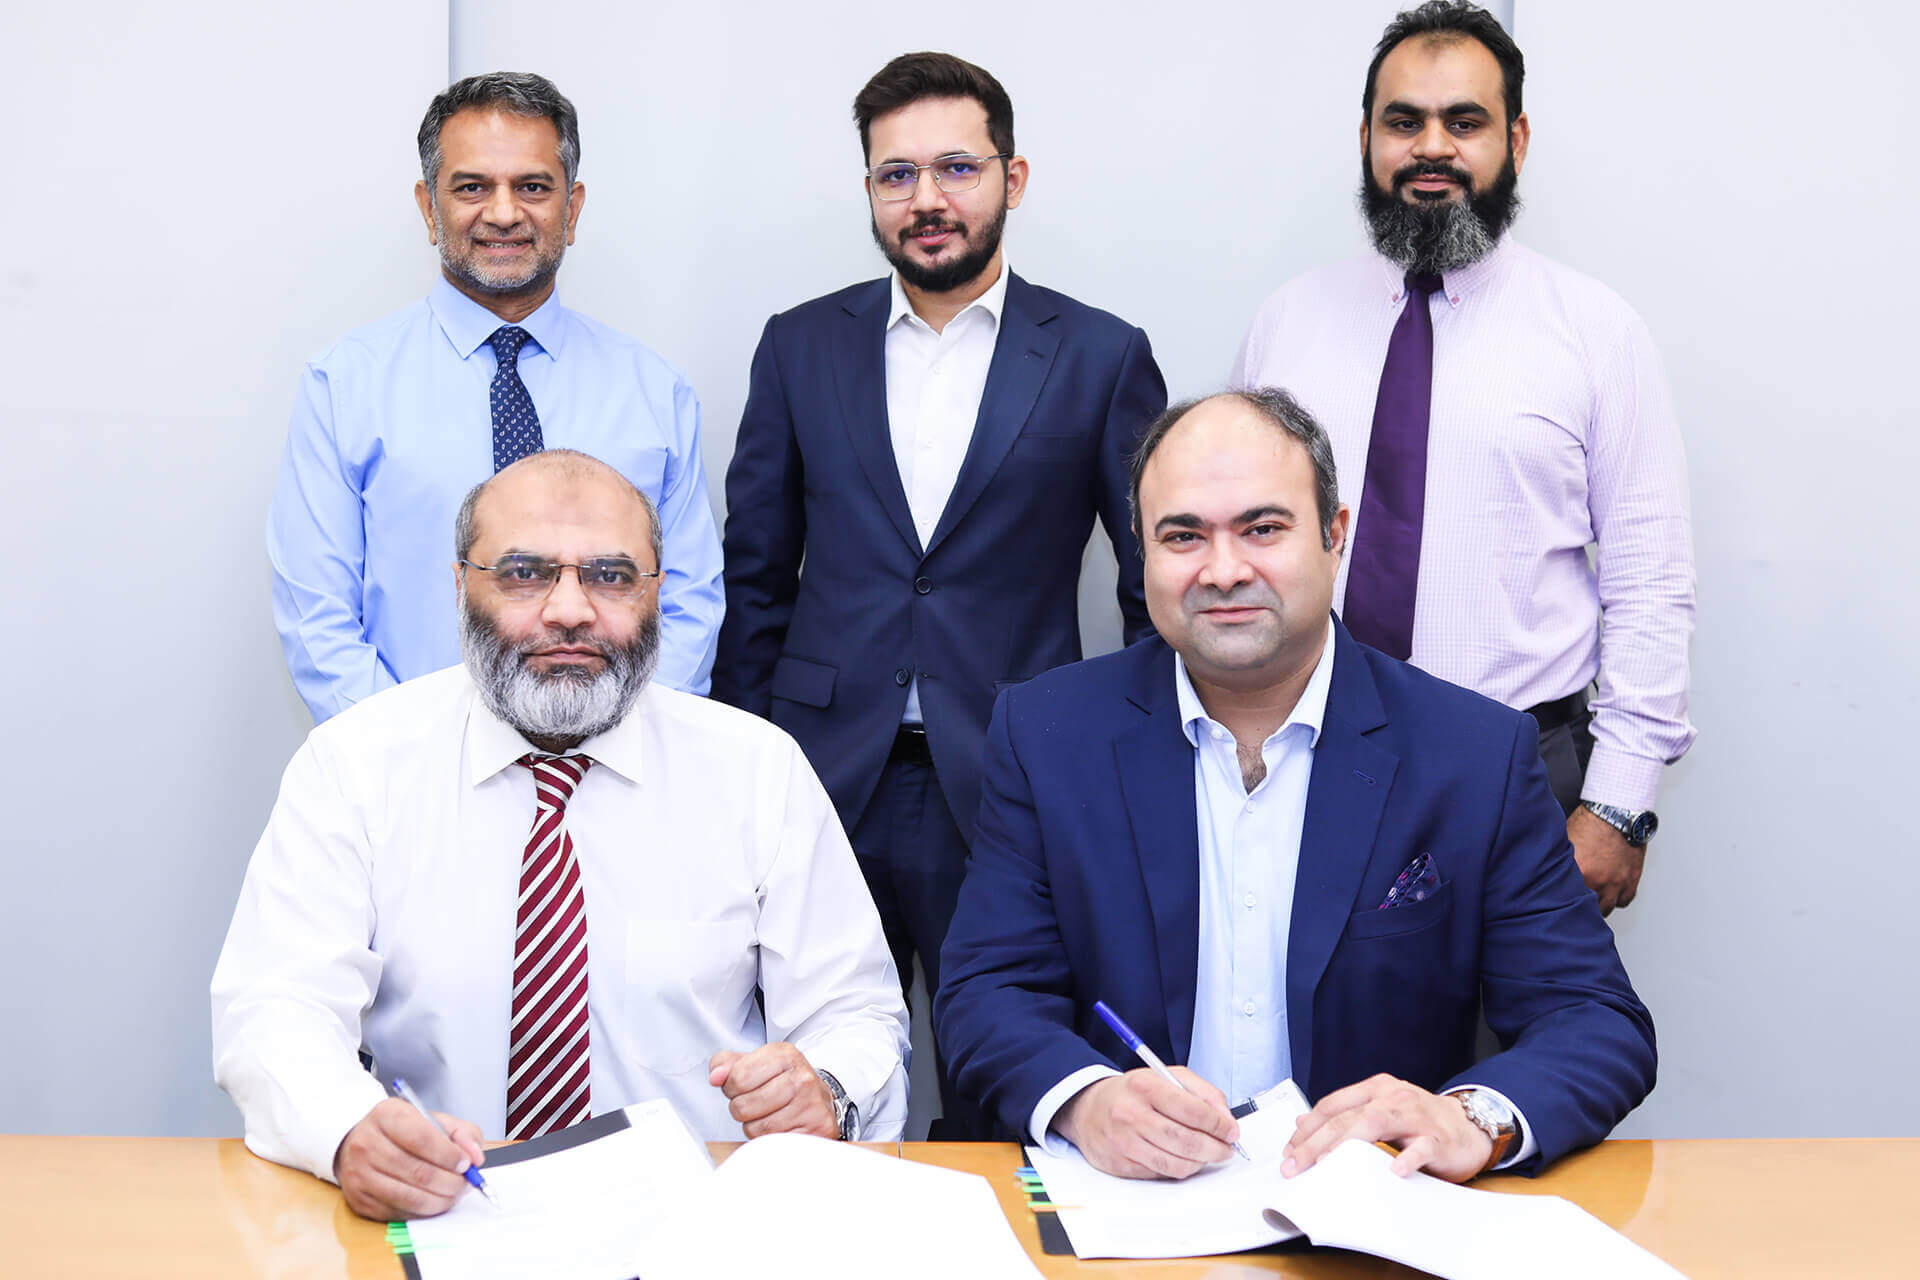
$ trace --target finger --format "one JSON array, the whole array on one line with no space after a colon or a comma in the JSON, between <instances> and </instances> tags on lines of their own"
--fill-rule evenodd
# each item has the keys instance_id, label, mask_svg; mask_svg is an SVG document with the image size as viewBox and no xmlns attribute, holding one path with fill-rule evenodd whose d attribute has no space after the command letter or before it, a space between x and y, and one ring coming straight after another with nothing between
<instances>
[{"instance_id":1,"label":"finger","mask_svg":"<svg viewBox=\"0 0 1920 1280\"><path fill-rule=\"evenodd\" d=\"M1403 1178L1425 1168L1435 1160L1440 1150L1439 1139L1431 1135L1420 1135L1407 1142L1394 1159L1391 1166L1393 1172Z\"/></svg>"},{"instance_id":2,"label":"finger","mask_svg":"<svg viewBox=\"0 0 1920 1280\"><path fill-rule=\"evenodd\" d=\"M1232 1157L1232 1149L1226 1142L1205 1133L1163 1120L1139 1130L1139 1139L1150 1146L1158 1156L1149 1158L1156 1167L1173 1177L1185 1177L1198 1170Z\"/></svg>"},{"instance_id":3,"label":"finger","mask_svg":"<svg viewBox=\"0 0 1920 1280\"><path fill-rule=\"evenodd\" d=\"M452 1206L456 1193L440 1194L391 1176L376 1169L361 1171L349 1196L349 1207L363 1216L381 1220L399 1220L439 1215Z\"/></svg>"},{"instance_id":4,"label":"finger","mask_svg":"<svg viewBox=\"0 0 1920 1280\"><path fill-rule=\"evenodd\" d=\"M1224 1143L1238 1137L1238 1124L1224 1104L1223 1096L1213 1089L1214 1095L1222 1101L1216 1102L1182 1090L1157 1077L1151 1077L1151 1082L1144 1092L1144 1099L1152 1110L1182 1128L1208 1134Z\"/></svg>"},{"instance_id":5,"label":"finger","mask_svg":"<svg viewBox=\"0 0 1920 1280\"><path fill-rule=\"evenodd\" d=\"M1396 1078L1383 1074L1378 1074L1357 1083L1329 1093L1306 1114L1297 1120L1295 1133L1286 1146L1289 1152L1311 1137L1336 1117L1369 1105L1384 1088L1397 1082Z\"/></svg>"},{"instance_id":6,"label":"finger","mask_svg":"<svg viewBox=\"0 0 1920 1280\"><path fill-rule=\"evenodd\" d=\"M715 1053L709 1061L709 1083L714 1086L723 1086L729 1077L732 1067L742 1056L738 1051L722 1050Z\"/></svg>"},{"instance_id":7,"label":"finger","mask_svg":"<svg viewBox=\"0 0 1920 1280\"><path fill-rule=\"evenodd\" d=\"M745 1054L733 1064L727 1084L729 1096L754 1090L791 1070L798 1055L789 1045L771 1044Z\"/></svg>"},{"instance_id":8,"label":"finger","mask_svg":"<svg viewBox=\"0 0 1920 1280\"><path fill-rule=\"evenodd\" d=\"M458 1174L470 1164L468 1154L409 1104L402 1103L383 1112L377 1109L369 1115L375 1120L375 1130L393 1148L407 1157Z\"/></svg>"},{"instance_id":9,"label":"finger","mask_svg":"<svg viewBox=\"0 0 1920 1280\"><path fill-rule=\"evenodd\" d=\"M456 1172L420 1158L398 1147L384 1146L371 1151L364 1168L395 1181L445 1199L449 1202L467 1185L461 1172ZM463 1155L459 1161L463 1172L468 1163Z\"/></svg>"},{"instance_id":10,"label":"finger","mask_svg":"<svg viewBox=\"0 0 1920 1280\"><path fill-rule=\"evenodd\" d=\"M476 1124L444 1113L434 1112L435 1116L447 1130L450 1138L477 1167L485 1163L484 1135ZM455 1172L465 1172L457 1168Z\"/></svg>"},{"instance_id":11,"label":"finger","mask_svg":"<svg viewBox=\"0 0 1920 1280\"><path fill-rule=\"evenodd\" d=\"M1309 1168L1328 1151L1349 1138L1371 1141L1379 1140L1372 1119L1375 1114L1371 1107L1346 1111L1334 1117L1304 1141L1297 1141L1289 1146L1282 1164L1283 1175L1289 1176Z\"/></svg>"},{"instance_id":12,"label":"finger","mask_svg":"<svg viewBox=\"0 0 1920 1280\"><path fill-rule=\"evenodd\" d=\"M781 1075L751 1091L731 1095L729 1113L738 1121L744 1124L767 1117L793 1101L799 1092L799 1082L790 1074Z\"/></svg>"},{"instance_id":13,"label":"finger","mask_svg":"<svg viewBox=\"0 0 1920 1280\"><path fill-rule=\"evenodd\" d=\"M1224 1111L1230 1111L1230 1105L1225 1095L1213 1084L1184 1066L1170 1067L1171 1073L1188 1091Z\"/></svg>"},{"instance_id":14,"label":"finger","mask_svg":"<svg viewBox=\"0 0 1920 1280\"><path fill-rule=\"evenodd\" d=\"M823 1137L837 1138L839 1131L831 1104L822 1104L819 1099L804 1094L795 1098L783 1106L743 1126L743 1130L750 1139L775 1133L804 1132Z\"/></svg>"}]
</instances>

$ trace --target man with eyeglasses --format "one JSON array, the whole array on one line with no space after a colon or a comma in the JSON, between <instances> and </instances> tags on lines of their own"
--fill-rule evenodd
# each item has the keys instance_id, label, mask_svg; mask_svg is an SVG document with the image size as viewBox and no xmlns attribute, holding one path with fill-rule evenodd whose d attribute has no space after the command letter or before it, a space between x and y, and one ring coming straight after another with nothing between
<instances>
[{"instance_id":1,"label":"man with eyeglasses","mask_svg":"<svg viewBox=\"0 0 1920 1280\"><path fill-rule=\"evenodd\" d=\"M1234 369L1235 387L1288 386L1326 423L1342 475L1361 478L1350 552L1334 599L1355 639L1530 714L1580 868L1604 913L1633 902L1657 821L1653 809L1660 777L1693 743L1687 708L1694 588L1688 490L1681 434L1656 348L1643 320L1607 287L1517 244L1509 234L1531 130L1522 106L1523 54L1492 14L1463 0L1435 0L1397 15L1376 46L1363 91L1361 204L1375 252L1303 275L1275 292L1252 321Z\"/></svg>"},{"instance_id":2,"label":"man with eyeglasses","mask_svg":"<svg viewBox=\"0 0 1920 1280\"><path fill-rule=\"evenodd\" d=\"M899 1137L906 1111L906 1009L879 921L826 793L791 739L759 719L653 682L662 644L658 586L672 571L651 499L611 467L579 453L537 452L471 490L456 517L454 583L465 663L379 693L315 729L287 769L276 806L251 861L212 984L214 1073L241 1111L250 1149L340 1184L353 1211L381 1220L439 1213L464 1191L467 1162L482 1163L481 1136L528 1139L646 1099L665 1098L703 1139L722 1140L784 1132L885 1140ZM398 1076L438 1112L450 1138L381 1086Z\"/></svg>"},{"instance_id":3,"label":"man with eyeglasses","mask_svg":"<svg viewBox=\"0 0 1920 1280\"><path fill-rule=\"evenodd\" d=\"M771 718L795 737L821 774L867 875L904 984L917 954L931 992L964 867L979 794L986 725L996 690L1081 657L1076 600L1084 546L1098 517L1118 559L1118 600L1128 641L1147 631L1139 555L1127 514L1127 458L1141 428L1165 406L1165 387L1142 330L1010 273L1001 242L1006 216L1024 197L1030 165L1015 149L1010 97L987 71L946 53L910 53L892 60L858 92L853 111L864 149L872 232L893 273L810 302L769 320L752 365L749 394L728 476L724 547L729 607L714 673L713 695ZM975 1137L982 1121L943 1084L944 1117L936 1136Z\"/></svg>"},{"instance_id":4,"label":"man with eyeglasses","mask_svg":"<svg viewBox=\"0 0 1920 1280\"><path fill-rule=\"evenodd\" d=\"M723 604L719 542L707 498L696 395L681 374L648 348L561 305L554 295L557 272L574 235L587 193L577 178L580 147L576 110L548 79L528 73L492 73L461 80L434 98L417 133L422 175L414 194L443 276L424 300L346 336L307 365L267 523L274 615L293 682L318 723L394 683L445 667L459 658L456 619L435 551L463 493L492 472L548 445L580 448L607 461L650 495L660 512L669 566L658 588L662 633L659 680L675 688L705 693Z\"/></svg>"}]
</instances>

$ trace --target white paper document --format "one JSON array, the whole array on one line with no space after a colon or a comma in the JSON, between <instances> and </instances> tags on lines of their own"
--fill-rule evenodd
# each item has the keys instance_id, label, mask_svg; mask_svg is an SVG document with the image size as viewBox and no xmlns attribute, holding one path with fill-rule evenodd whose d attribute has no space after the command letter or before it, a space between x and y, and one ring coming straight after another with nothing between
<instances>
[{"instance_id":1,"label":"white paper document","mask_svg":"<svg viewBox=\"0 0 1920 1280\"><path fill-rule=\"evenodd\" d=\"M779 1134L746 1143L716 1169L668 1103L656 1100L626 1109L629 1127L530 1160L482 1168L498 1208L476 1192L463 1194L448 1214L409 1223L413 1256L423 1280L507 1280L535 1276L590 1280L726 1280L730 1277L921 1277L1037 1280L1038 1276L985 1179L819 1138Z\"/></svg>"},{"instance_id":2,"label":"white paper document","mask_svg":"<svg viewBox=\"0 0 1920 1280\"><path fill-rule=\"evenodd\" d=\"M1293 1179L1280 1176L1281 1153L1307 1103L1289 1080L1255 1099L1259 1109L1241 1119L1241 1143L1252 1160L1231 1159L1181 1182L1122 1179L1093 1170L1077 1152L1059 1156L1031 1146L1027 1151L1077 1255L1085 1259L1199 1256L1263 1247L1305 1234L1313 1244L1353 1249L1392 1259L1451 1280L1530 1280L1546 1274L1561 1280L1671 1280L1681 1273L1561 1197L1508 1194L1465 1188L1419 1173L1402 1179L1391 1171L1392 1156L1371 1144L1348 1140Z\"/></svg>"}]
</instances>

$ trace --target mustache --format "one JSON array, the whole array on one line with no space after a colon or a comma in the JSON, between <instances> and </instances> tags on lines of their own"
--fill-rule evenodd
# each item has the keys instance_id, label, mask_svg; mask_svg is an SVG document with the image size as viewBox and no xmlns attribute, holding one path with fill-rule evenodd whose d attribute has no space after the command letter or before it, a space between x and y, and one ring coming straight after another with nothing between
<instances>
[{"instance_id":1,"label":"mustache","mask_svg":"<svg viewBox=\"0 0 1920 1280\"><path fill-rule=\"evenodd\" d=\"M935 214L923 213L916 215L913 223L897 234L902 247L906 245L913 236L925 231L949 231L964 237L967 232L966 224L954 221Z\"/></svg>"},{"instance_id":2,"label":"mustache","mask_svg":"<svg viewBox=\"0 0 1920 1280\"><path fill-rule=\"evenodd\" d=\"M1275 604L1276 594L1264 584L1247 583L1229 590L1197 584L1186 591L1183 598L1184 607L1195 611L1218 607L1244 608Z\"/></svg>"},{"instance_id":3,"label":"mustache","mask_svg":"<svg viewBox=\"0 0 1920 1280\"><path fill-rule=\"evenodd\" d=\"M1396 195L1405 184L1422 177L1442 177L1458 183L1468 195L1474 194L1474 185L1470 174L1463 170L1440 162L1414 162L1395 172L1390 180Z\"/></svg>"},{"instance_id":4,"label":"mustache","mask_svg":"<svg viewBox=\"0 0 1920 1280\"><path fill-rule=\"evenodd\" d=\"M611 659L615 652L613 646L589 634L585 626L556 631L550 631L536 639L514 646L515 656L523 665L530 657L556 647L576 647L588 649L604 659Z\"/></svg>"}]
</instances>

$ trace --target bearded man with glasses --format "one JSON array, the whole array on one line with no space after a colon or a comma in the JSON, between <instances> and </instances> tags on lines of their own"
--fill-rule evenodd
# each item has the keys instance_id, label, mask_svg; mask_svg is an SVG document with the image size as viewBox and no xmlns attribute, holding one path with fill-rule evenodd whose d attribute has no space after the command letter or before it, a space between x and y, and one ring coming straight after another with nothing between
<instances>
[{"instance_id":1,"label":"bearded man with glasses","mask_svg":"<svg viewBox=\"0 0 1920 1280\"><path fill-rule=\"evenodd\" d=\"M253 1152L339 1183L352 1210L379 1220L438 1214L464 1193L467 1164L484 1162L480 1137L532 1138L647 1099L667 1098L700 1137L718 1141L785 1131L889 1141L900 1136L906 1113L906 1012L878 918L826 793L791 739L755 717L652 682L661 647L662 531L651 499L615 469L582 454L552 449L515 462L469 493L456 519L454 575L465 663L375 694L315 729L287 769L269 825L254 853L212 985L215 1076L239 1107ZM402 1076L441 1116L445 1134L381 1085Z\"/></svg>"},{"instance_id":2,"label":"bearded man with glasses","mask_svg":"<svg viewBox=\"0 0 1920 1280\"><path fill-rule=\"evenodd\" d=\"M772 317L759 344L728 480L723 549L728 600L711 693L771 719L797 738L831 793L873 891L904 983L917 953L931 992L972 835L988 716L997 690L1081 657L1076 600L1084 550L1097 517L1118 559L1118 603L1128 641L1147 632L1140 559L1127 514L1127 459L1140 431L1165 405L1165 386L1142 330L1010 272L1001 241L1007 216L1026 195L1030 163L1015 149L1011 99L990 73L946 53L910 53L892 60L854 99L873 237L893 271ZM977 1116L944 1087L941 1138L979 1135Z\"/></svg>"}]
</instances>

